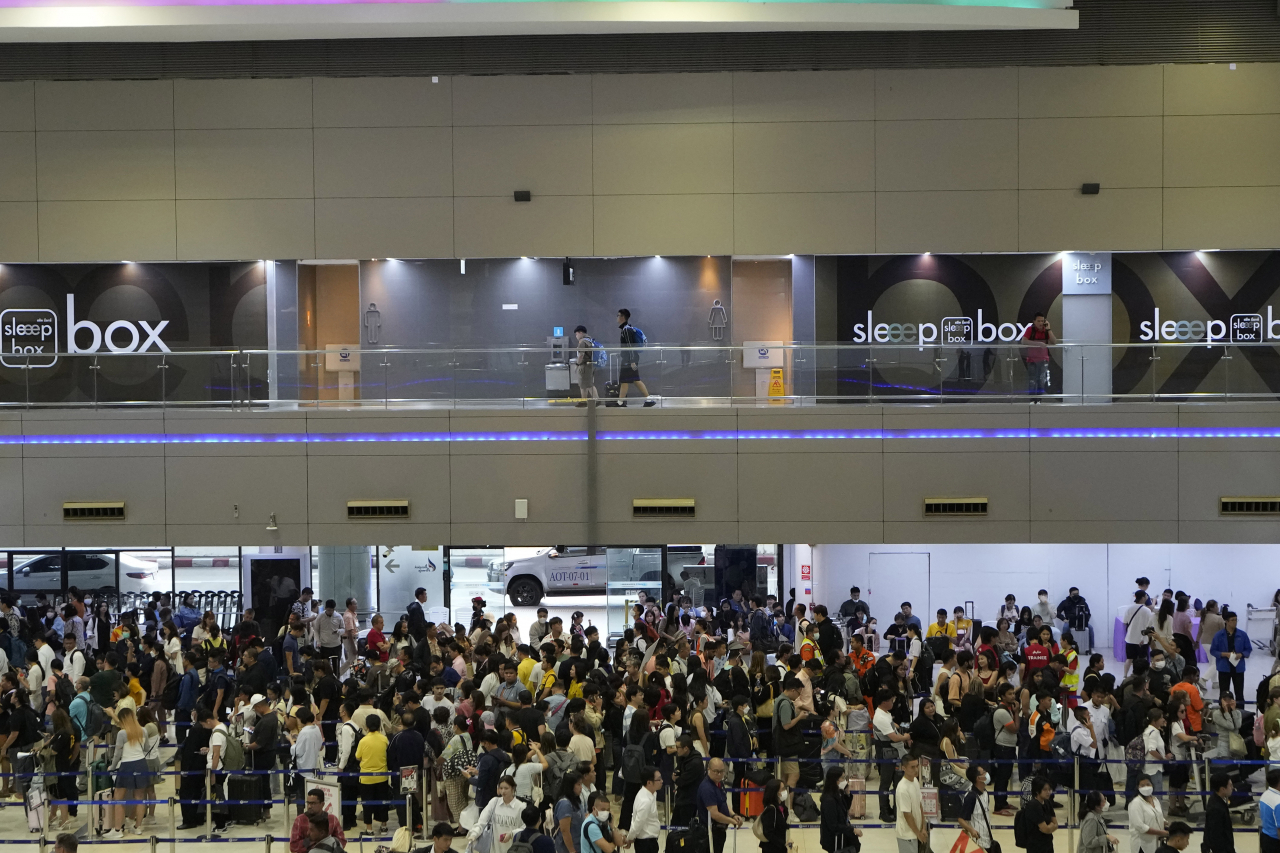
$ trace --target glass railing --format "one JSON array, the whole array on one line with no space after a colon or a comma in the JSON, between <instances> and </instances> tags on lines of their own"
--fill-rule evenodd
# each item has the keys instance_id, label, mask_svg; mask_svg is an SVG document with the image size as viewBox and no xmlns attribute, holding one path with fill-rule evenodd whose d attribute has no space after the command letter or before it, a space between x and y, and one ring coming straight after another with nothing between
<instances>
[{"instance_id":1,"label":"glass railing","mask_svg":"<svg viewBox=\"0 0 1280 853\"><path fill-rule=\"evenodd\" d=\"M759 349L651 344L637 351L598 350L591 383L602 402L616 405L621 385L628 405L640 405L641 383L655 405L669 407L851 403L1099 403L1125 401L1280 400L1280 350L1274 345L1213 342L1157 344L1063 344L1035 350L1013 344L961 347L791 343ZM142 353L6 354L0 361L0 407L212 407L216 408L377 407L533 408L572 405L584 397L579 368L545 346L499 348L375 348L339 355L331 351L205 350Z\"/></svg>"}]
</instances>

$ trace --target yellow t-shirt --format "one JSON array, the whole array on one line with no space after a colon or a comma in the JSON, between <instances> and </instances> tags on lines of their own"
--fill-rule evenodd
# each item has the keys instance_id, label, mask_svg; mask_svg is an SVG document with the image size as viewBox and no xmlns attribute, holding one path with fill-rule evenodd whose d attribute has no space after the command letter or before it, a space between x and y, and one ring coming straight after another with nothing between
<instances>
[{"instance_id":1,"label":"yellow t-shirt","mask_svg":"<svg viewBox=\"0 0 1280 853\"><path fill-rule=\"evenodd\" d=\"M950 622L940 627L936 621L929 624L926 637L931 638L937 636L945 636L954 639L956 636L956 630L954 625Z\"/></svg>"},{"instance_id":2,"label":"yellow t-shirt","mask_svg":"<svg viewBox=\"0 0 1280 853\"><path fill-rule=\"evenodd\" d=\"M388 769L387 764L387 755L388 741L381 731L366 733L361 739L356 750L356 756L359 762L361 773L386 773ZM386 781L386 776L366 775L360 775L361 784L375 784Z\"/></svg>"},{"instance_id":3,"label":"yellow t-shirt","mask_svg":"<svg viewBox=\"0 0 1280 853\"><path fill-rule=\"evenodd\" d=\"M530 677L535 666L535 662L532 657L528 657L519 663L517 670L518 681L533 693L535 685L530 682Z\"/></svg>"}]
</instances>

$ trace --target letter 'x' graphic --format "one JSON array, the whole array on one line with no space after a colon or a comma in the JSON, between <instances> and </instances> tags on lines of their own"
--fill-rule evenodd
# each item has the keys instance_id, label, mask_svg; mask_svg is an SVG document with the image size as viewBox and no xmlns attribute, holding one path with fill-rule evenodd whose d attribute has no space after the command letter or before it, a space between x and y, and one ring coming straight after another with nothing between
<instances>
[{"instance_id":1,"label":"letter 'x' graphic","mask_svg":"<svg viewBox=\"0 0 1280 853\"><path fill-rule=\"evenodd\" d=\"M1227 322L1233 314L1265 314L1266 303L1280 288L1280 253L1272 251L1232 298L1228 296L1195 252L1161 254L1164 261L1204 309L1209 317ZM1225 353L1225 348L1215 346L1206 348L1196 347L1188 352L1160 389L1162 395L1194 392ZM1280 354L1271 346L1243 346L1239 350L1271 391L1280 393Z\"/></svg>"}]
</instances>

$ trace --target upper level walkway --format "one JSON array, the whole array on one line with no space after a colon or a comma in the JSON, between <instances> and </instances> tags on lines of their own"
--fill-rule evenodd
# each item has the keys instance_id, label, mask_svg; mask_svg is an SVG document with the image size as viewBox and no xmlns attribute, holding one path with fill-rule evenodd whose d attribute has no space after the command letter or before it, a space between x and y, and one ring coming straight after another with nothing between
<instances>
[{"instance_id":1,"label":"upper level walkway","mask_svg":"<svg viewBox=\"0 0 1280 853\"><path fill-rule=\"evenodd\" d=\"M820 344L761 342L719 347L651 344L634 351L595 348L590 380L607 405L616 405L619 381L628 382L627 398L642 396L636 377L658 407L671 408L783 405L943 403L1099 405L1111 402L1204 403L1274 401L1280 398L1280 356L1275 345L1223 342L1140 344L1071 344L1034 348L998 341L943 346L935 344ZM497 409L559 408L580 402L579 367L566 361L579 355L569 348L536 347L327 350L314 351L234 350L75 353L11 352L0 353L0 408L167 407L263 410L272 408Z\"/></svg>"}]
</instances>

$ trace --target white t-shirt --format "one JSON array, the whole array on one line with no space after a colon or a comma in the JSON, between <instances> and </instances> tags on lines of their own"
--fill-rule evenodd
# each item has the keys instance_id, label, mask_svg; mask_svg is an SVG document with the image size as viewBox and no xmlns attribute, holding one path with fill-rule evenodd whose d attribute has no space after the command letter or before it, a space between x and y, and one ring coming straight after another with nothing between
<instances>
[{"instance_id":1,"label":"white t-shirt","mask_svg":"<svg viewBox=\"0 0 1280 853\"><path fill-rule=\"evenodd\" d=\"M1071 740L1070 744L1072 753L1086 758L1097 758L1096 754L1092 744L1093 742L1091 733L1088 728L1082 725L1078 725L1071 731Z\"/></svg>"},{"instance_id":2,"label":"white t-shirt","mask_svg":"<svg viewBox=\"0 0 1280 853\"><path fill-rule=\"evenodd\" d=\"M895 732L896 730L890 713L881 708L877 708L874 714L872 722L873 728L877 735L879 740L890 741L889 735Z\"/></svg>"},{"instance_id":3,"label":"white t-shirt","mask_svg":"<svg viewBox=\"0 0 1280 853\"><path fill-rule=\"evenodd\" d=\"M659 746L664 749L675 746L676 741L680 734L680 728L674 725L662 727L659 732Z\"/></svg>"},{"instance_id":4,"label":"white t-shirt","mask_svg":"<svg viewBox=\"0 0 1280 853\"><path fill-rule=\"evenodd\" d=\"M1185 760L1189 758L1189 745L1179 741L1178 736L1186 734L1185 727L1181 721L1174 721L1171 726L1170 733L1170 751L1177 760Z\"/></svg>"},{"instance_id":5,"label":"white t-shirt","mask_svg":"<svg viewBox=\"0 0 1280 853\"><path fill-rule=\"evenodd\" d=\"M207 763L208 768L212 770L218 770L226 751L227 739L229 735L228 730L225 724L219 723L211 733ZM220 747L218 759L218 763L215 766L213 752L215 747Z\"/></svg>"},{"instance_id":6,"label":"white t-shirt","mask_svg":"<svg viewBox=\"0 0 1280 853\"><path fill-rule=\"evenodd\" d=\"M1163 771L1163 765L1162 761L1154 759L1150 753L1157 753L1163 757L1165 753L1164 741L1158 729L1153 726L1148 725L1143 734L1144 752L1146 756L1146 762L1143 769L1146 774L1155 774Z\"/></svg>"},{"instance_id":7,"label":"white t-shirt","mask_svg":"<svg viewBox=\"0 0 1280 853\"><path fill-rule=\"evenodd\" d=\"M1132 604L1125 614L1124 621L1127 626L1125 637L1125 643L1133 645L1147 644L1148 640L1147 636L1142 633L1146 628L1151 626L1154 618L1150 609L1143 605Z\"/></svg>"},{"instance_id":8,"label":"white t-shirt","mask_svg":"<svg viewBox=\"0 0 1280 853\"><path fill-rule=\"evenodd\" d=\"M922 792L921 785L918 778L914 780L909 780L904 777L898 783L896 788L895 807L897 815L895 829L896 837L900 839L913 840L918 838L906 821L905 816L910 813L917 828L922 827L924 822Z\"/></svg>"}]
</instances>

